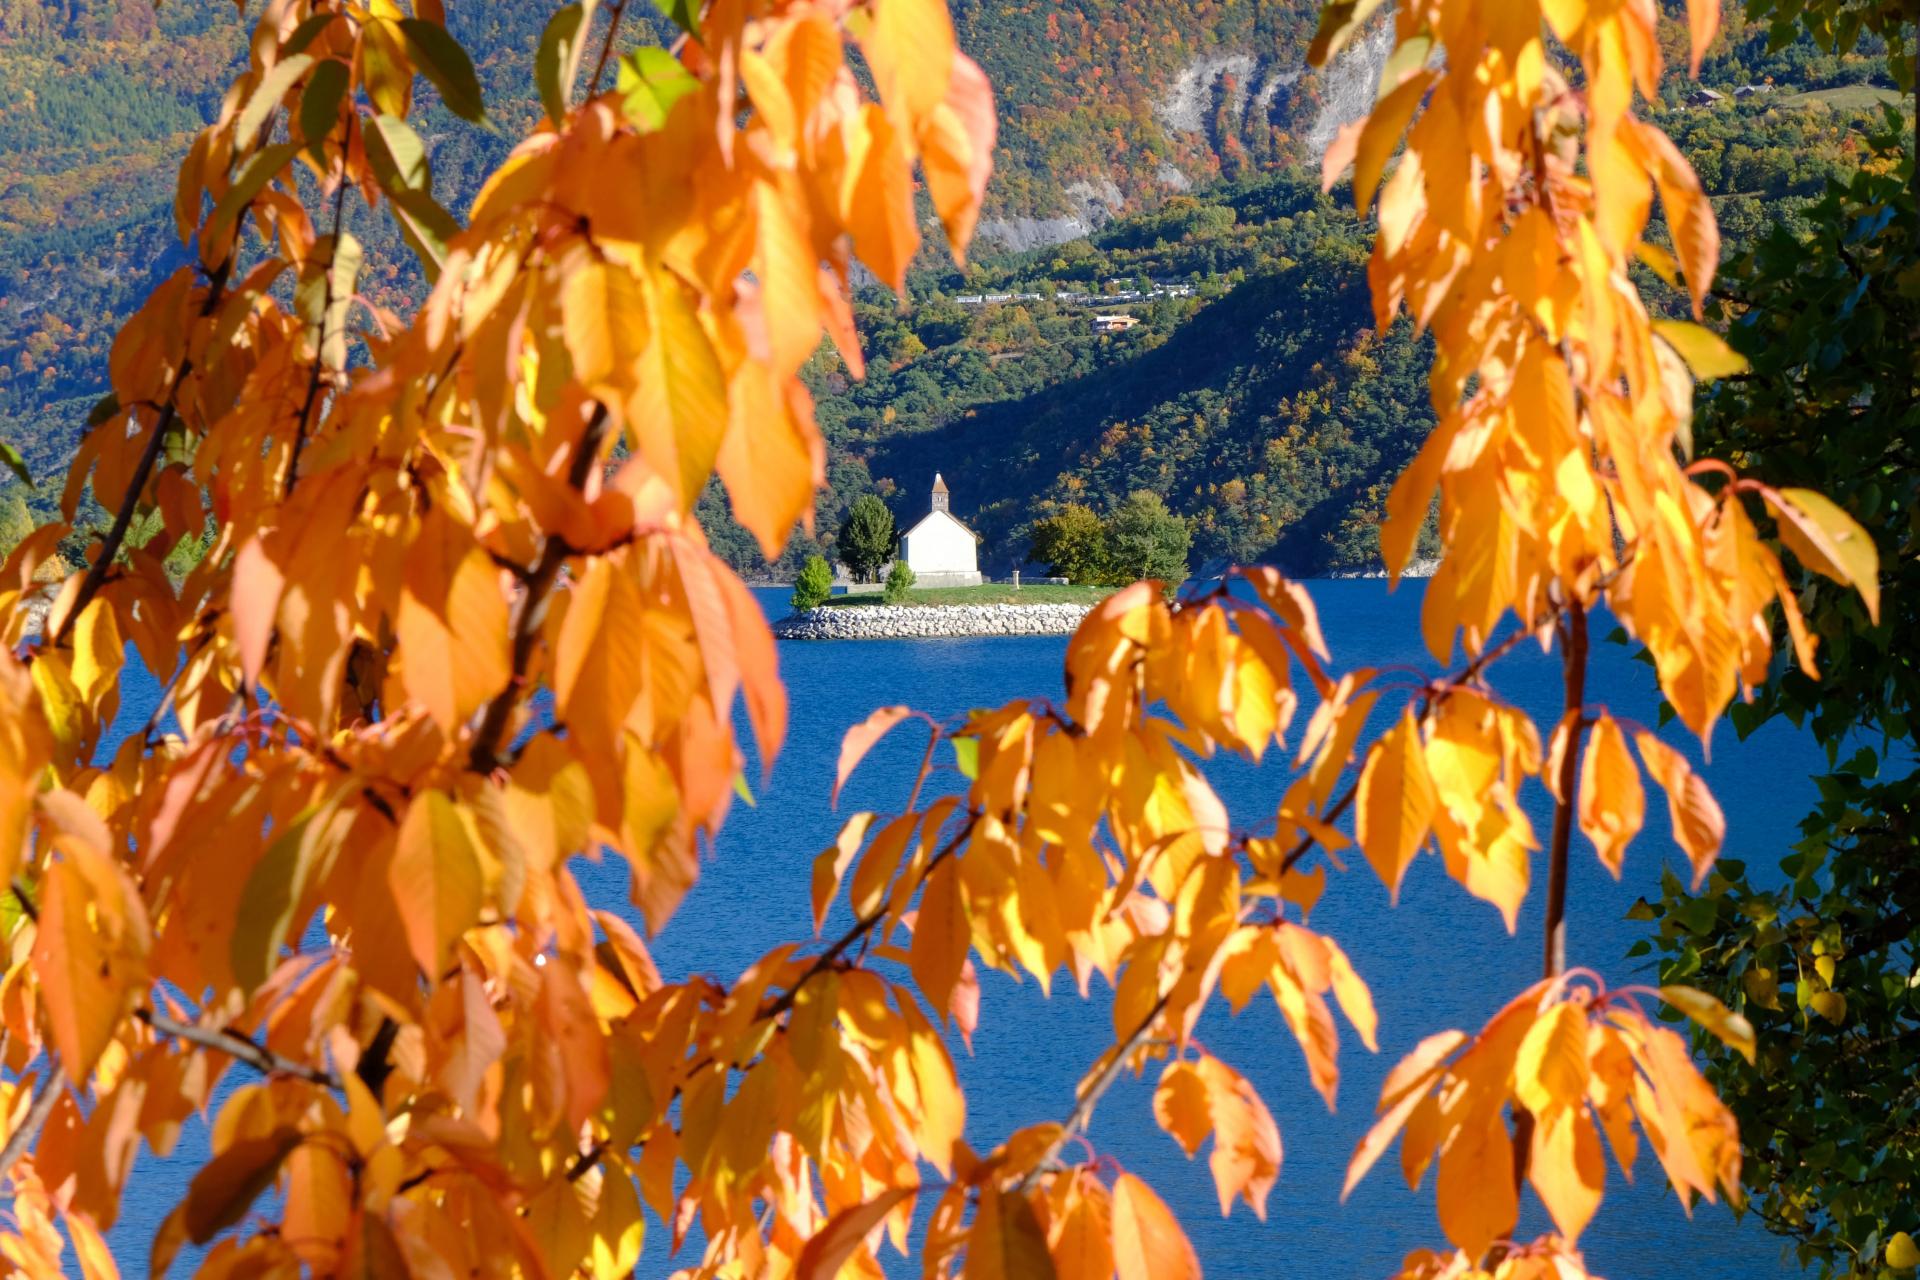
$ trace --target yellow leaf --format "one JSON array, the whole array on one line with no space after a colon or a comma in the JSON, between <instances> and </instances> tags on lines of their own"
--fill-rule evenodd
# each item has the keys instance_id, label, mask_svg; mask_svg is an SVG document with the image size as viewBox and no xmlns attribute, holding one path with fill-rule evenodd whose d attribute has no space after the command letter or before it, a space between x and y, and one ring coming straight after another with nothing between
<instances>
[{"instance_id":1,"label":"yellow leaf","mask_svg":"<svg viewBox=\"0 0 1920 1280\"><path fill-rule=\"evenodd\" d=\"M1398 724L1374 745L1359 776L1356 804L1356 839L1395 900L1407 869L1431 830L1436 793L1428 769L1418 726L1409 705Z\"/></svg>"},{"instance_id":2,"label":"yellow leaf","mask_svg":"<svg viewBox=\"0 0 1920 1280\"><path fill-rule=\"evenodd\" d=\"M630 391L638 378L638 364L649 340L649 317L641 285L625 266L589 255L578 257L559 288L562 332L575 377L591 392L607 391L616 395Z\"/></svg>"},{"instance_id":3,"label":"yellow leaf","mask_svg":"<svg viewBox=\"0 0 1920 1280\"><path fill-rule=\"evenodd\" d=\"M873 19L862 40L881 98L890 112L898 110L900 123L909 126L928 115L946 97L956 52L956 40L945 0L874 0Z\"/></svg>"},{"instance_id":4,"label":"yellow leaf","mask_svg":"<svg viewBox=\"0 0 1920 1280\"><path fill-rule=\"evenodd\" d=\"M1885 1256L1888 1265L1898 1270L1910 1270L1920 1266L1920 1248L1909 1233L1905 1231L1897 1231L1887 1242Z\"/></svg>"},{"instance_id":5,"label":"yellow leaf","mask_svg":"<svg viewBox=\"0 0 1920 1280\"><path fill-rule=\"evenodd\" d=\"M83 701L89 706L97 707L103 695L115 686L125 655L116 617L109 601L104 596L96 596L79 615L72 632L74 650L71 678Z\"/></svg>"},{"instance_id":6,"label":"yellow leaf","mask_svg":"<svg viewBox=\"0 0 1920 1280\"><path fill-rule=\"evenodd\" d=\"M1660 987L1661 997L1741 1055L1752 1065L1756 1059L1756 1042L1754 1028L1745 1017L1729 1009L1712 995L1698 989L1675 985Z\"/></svg>"},{"instance_id":7,"label":"yellow leaf","mask_svg":"<svg viewBox=\"0 0 1920 1280\"><path fill-rule=\"evenodd\" d=\"M282 1126L262 1135L242 1137L223 1149L194 1175L184 1205L184 1219L189 1239L196 1244L206 1244L223 1229L240 1221L256 1198L272 1183L284 1159L300 1145L303 1135L291 1126Z\"/></svg>"},{"instance_id":8,"label":"yellow leaf","mask_svg":"<svg viewBox=\"0 0 1920 1280\"><path fill-rule=\"evenodd\" d=\"M876 818L872 812L854 814L843 826L834 843L817 855L812 866L811 889L815 932L821 929L832 900L847 869Z\"/></svg>"},{"instance_id":9,"label":"yellow leaf","mask_svg":"<svg viewBox=\"0 0 1920 1280\"><path fill-rule=\"evenodd\" d=\"M1592 726L1581 765L1578 806L1581 831L1595 844L1599 859L1619 879L1625 850L1644 823L1645 797L1639 771L1628 752L1624 736L1613 718L1601 715Z\"/></svg>"},{"instance_id":10,"label":"yellow leaf","mask_svg":"<svg viewBox=\"0 0 1920 1280\"><path fill-rule=\"evenodd\" d=\"M668 270L655 271L646 290L651 328L641 361L639 382L625 409L633 445L652 472L678 494L681 510L690 510L709 477L729 422L726 381L713 345L697 313L688 289Z\"/></svg>"},{"instance_id":11,"label":"yellow leaf","mask_svg":"<svg viewBox=\"0 0 1920 1280\"><path fill-rule=\"evenodd\" d=\"M1821 494L1807 489L1761 490L1777 517L1781 541L1807 568L1859 591L1873 622L1878 622L1879 589L1878 554L1871 538L1849 514Z\"/></svg>"},{"instance_id":12,"label":"yellow leaf","mask_svg":"<svg viewBox=\"0 0 1920 1280\"><path fill-rule=\"evenodd\" d=\"M1573 1107L1585 1094L1589 1075L1587 1017L1584 1007L1564 1000L1532 1023L1520 1044L1513 1068L1515 1097L1538 1116L1558 1106Z\"/></svg>"},{"instance_id":13,"label":"yellow leaf","mask_svg":"<svg viewBox=\"0 0 1920 1280\"><path fill-rule=\"evenodd\" d=\"M405 927L408 944L415 959L430 980L437 980L446 966L450 950L463 933L477 923L485 903L484 880L478 836L471 814L448 793L435 789L416 795L403 818L388 876L388 884Z\"/></svg>"},{"instance_id":14,"label":"yellow leaf","mask_svg":"<svg viewBox=\"0 0 1920 1280\"><path fill-rule=\"evenodd\" d=\"M1687 0L1690 36L1690 72L1697 79L1704 54L1718 33L1720 18L1721 0Z\"/></svg>"},{"instance_id":15,"label":"yellow leaf","mask_svg":"<svg viewBox=\"0 0 1920 1280\"><path fill-rule=\"evenodd\" d=\"M1121 1173L1115 1181L1112 1200L1113 1250L1119 1280L1201 1280L1201 1267L1192 1247L1164 1202L1146 1184L1132 1174Z\"/></svg>"},{"instance_id":16,"label":"yellow leaf","mask_svg":"<svg viewBox=\"0 0 1920 1280\"><path fill-rule=\"evenodd\" d=\"M936 211L941 220L956 262L963 265L993 166L992 159L997 129L997 117L990 82L977 65L963 54L955 54L948 96L928 117L918 136L927 185Z\"/></svg>"},{"instance_id":17,"label":"yellow leaf","mask_svg":"<svg viewBox=\"0 0 1920 1280\"><path fill-rule=\"evenodd\" d=\"M1536 1115L1528 1166L1528 1178L1552 1217L1560 1235L1570 1243L1576 1240L1596 1211L1602 1197L1604 1181L1604 1164L1598 1135L1581 1107L1564 1106Z\"/></svg>"},{"instance_id":18,"label":"yellow leaf","mask_svg":"<svg viewBox=\"0 0 1920 1280\"><path fill-rule=\"evenodd\" d=\"M1696 378L1705 380L1722 378L1745 372L1749 367L1747 360L1732 349L1721 336L1704 326L1688 322L1664 319L1653 321L1654 332L1680 354Z\"/></svg>"}]
</instances>

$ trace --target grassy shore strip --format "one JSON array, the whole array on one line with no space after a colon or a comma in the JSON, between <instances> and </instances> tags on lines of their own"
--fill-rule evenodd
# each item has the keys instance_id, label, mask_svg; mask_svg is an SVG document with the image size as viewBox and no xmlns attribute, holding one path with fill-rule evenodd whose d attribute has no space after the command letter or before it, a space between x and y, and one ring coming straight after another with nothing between
<instances>
[{"instance_id":1,"label":"grassy shore strip","mask_svg":"<svg viewBox=\"0 0 1920 1280\"><path fill-rule=\"evenodd\" d=\"M1009 584L990 583L975 587L960 587L912 589L903 602L904 606L925 607L948 607L1007 604L1012 605L1071 604L1089 607L1112 593L1117 588L1045 584L1025 585L1016 590ZM883 606L887 603L879 593L854 595L837 595L830 598L823 607L854 607Z\"/></svg>"}]
</instances>

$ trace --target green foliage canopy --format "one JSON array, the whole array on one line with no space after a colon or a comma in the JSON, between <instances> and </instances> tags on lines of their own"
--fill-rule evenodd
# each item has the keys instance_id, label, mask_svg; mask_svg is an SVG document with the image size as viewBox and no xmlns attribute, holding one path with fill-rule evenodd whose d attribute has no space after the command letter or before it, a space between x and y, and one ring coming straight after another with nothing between
<instances>
[{"instance_id":1,"label":"green foliage canopy","mask_svg":"<svg viewBox=\"0 0 1920 1280\"><path fill-rule=\"evenodd\" d=\"M873 494L865 494L855 500L839 529L836 544L839 557L857 581L876 581L879 568L893 557L896 538L895 522L891 513L883 501Z\"/></svg>"}]
</instances>

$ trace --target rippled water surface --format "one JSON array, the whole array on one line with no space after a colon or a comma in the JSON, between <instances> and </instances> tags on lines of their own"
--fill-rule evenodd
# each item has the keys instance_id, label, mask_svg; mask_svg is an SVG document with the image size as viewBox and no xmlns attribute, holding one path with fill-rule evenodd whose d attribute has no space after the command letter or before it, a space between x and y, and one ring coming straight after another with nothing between
<instances>
[{"instance_id":1,"label":"rippled water surface","mask_svg":"<svg viewBox=\"0 0 1920 1280\"><path fill-rule=\"evenodd\" d=\"M1368 1124L1384 1073L1423 1036L1450 1026L1472 1030L1538 973L1541 897L1538 884L1510 938L1492 907L1467 897L1429 856L1413 867L1396 910L1365 865L1333 878L1311 924L1341 942L1371 987L1380 1015L1381 1054L1369 1055L1342 1022L1340 1108L1331 1115L1309 1084L1300 1052L1269 1002L1255 1002L1237 1019L1216 1006L1197 1032L1209 1050L1246 1073L1275 1112L1286 1161L1263 1224L1241 1206L1222 1220L1205 1159L1189 1162L1150 1118L1151 1080L1122 1082L1099 1107L1089 1135L1098 1148L1154 1183L1185 1223L1210 1277L1384 1277L1409 1249L1441 1244L1429 1182L1410 1194L1389 1158L1342 1204L1338 1198L1346 1157ZM943 716L1025 695L1059 695L1064 637L788 643L779 652L793 707L787 745L755 808L735 807L694 892L656 942L656 956L669 977L701 972L730 980L777 940L808 934L808 863L838 827L827 801L840 735L877 706L904 702ZM1063 982L1047 1000L1034 985L987 974L973 1053L955 1048L969 1103L967 1139L986 1149L1015 1127L1067 1115L1078 1077L1112 1040L1108 993L1100 984L1085 1003ZM1610 1168L1606 1204L1582 1240L1591 1268L1611 1280L1683 1275L1692 1280L1736 1280L1793 1274L1775 1240L1721 1206L1700 1206L1689 1220L1644 1151L1630 1187ZM1730 817L1729 855L1772 866L1811 802L1818 750L1781 724L1738 744L1723 726L1707 777ZM1578 838L1570 888L1570 962L1594 967L1615 984L1652 977L1623 954L1645 927L1623 919L1637 896L1656 897L1663 863L1684 869L1654 792L1647 830L1629 851L1624 880L1613 882ZM1418 641L1418 583L1389 594L1382 582L1319 582L1312 586L1336 666L1433 665ZM204 1131L191 1128L174 1160L142 1159L111 1242L130 1272L143 1269L148 1243L204 1151ZM904 727L872 752L843 797L842 810L899 808L924 741ZM1591 698L1624 719L1655 720L1651 674L1621 646L1596 643ZM1496 670L1496 687L1547 730L1559 715L1559 663L1526 644ZM1227 763L1208 770L1238 823L1270 814L1287 780L1282 770ZM625 874L613 861L576 867L594 905L625 908ZM142 725L156 696L153 681L137 674L124 689L121 726ZM675 1266L653 1222L638 1275L663 1276ZM1549 829L1545 791L1529 787L1537 830ZM785 590L759 592L770 614L784 613ZM918 1273L889 1254L889 1274ZM1535 1210L1522 1233L1544 1228ZM1668 735L1697 759L1697 744Z\"/></svg>"}]
</instances>

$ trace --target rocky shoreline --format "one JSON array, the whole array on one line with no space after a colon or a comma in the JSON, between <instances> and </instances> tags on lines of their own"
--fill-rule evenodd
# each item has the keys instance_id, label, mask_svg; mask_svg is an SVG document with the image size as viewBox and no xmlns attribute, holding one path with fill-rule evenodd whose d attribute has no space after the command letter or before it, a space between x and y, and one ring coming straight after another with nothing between
<instances>
[{"instance_id":1,"label":"rocky shoreline","mask_svg":"<svg viewBox=\"0 0 1920 1280\"><path fill-rule=\"evenodd\" d=\"M810 640L1070 635L1092 607L1072 604L998 605L900 606L876 605L820 607L794 614L772 623L772 632L779 639Z\"/></svg>"}]
</instances>

